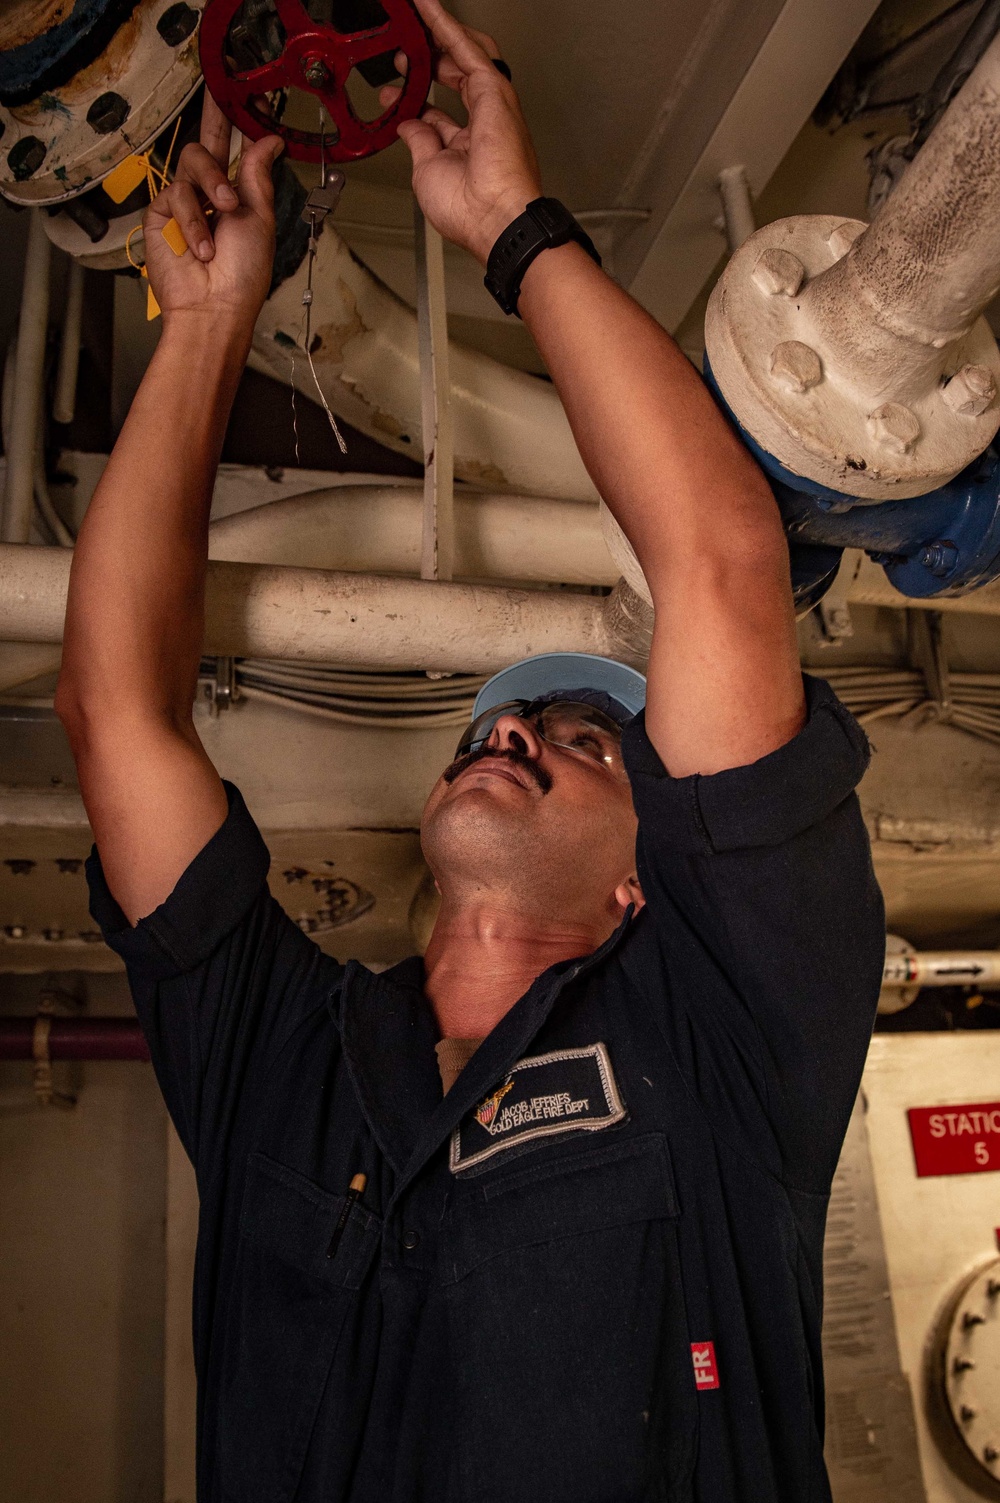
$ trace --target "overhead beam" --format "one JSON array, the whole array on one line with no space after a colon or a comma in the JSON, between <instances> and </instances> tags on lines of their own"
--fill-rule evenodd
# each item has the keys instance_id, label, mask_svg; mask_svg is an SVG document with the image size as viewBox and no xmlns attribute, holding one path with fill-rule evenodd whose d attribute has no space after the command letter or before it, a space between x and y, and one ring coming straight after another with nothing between
<instances>
[{"instance_id":1,"label":"overhead beam","mask_svg":"<svg viewBox=\"0 0 1000 1503\"><path fill-rule=\"evenodd\" d=\"M877 7L878 0L787 0L678 195L658 220L657 215L633 238L642 260L628 282L631 293L666 329L677 329L726 247L719 187L720 176L725 169L743 167L752 195L760 194L812 112L829 83Z\"/></svg>"}]
</instances>

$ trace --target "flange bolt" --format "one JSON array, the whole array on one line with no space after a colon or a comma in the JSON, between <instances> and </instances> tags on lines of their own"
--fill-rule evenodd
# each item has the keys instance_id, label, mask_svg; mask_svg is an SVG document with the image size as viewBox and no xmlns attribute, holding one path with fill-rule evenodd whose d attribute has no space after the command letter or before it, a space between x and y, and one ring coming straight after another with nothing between
<instances>
[{"instance_id":1,"label":"flange bolt","mask_svg":"<svg viewBox=\"0 0 1000 1503\"><path fill-rule=\"evenodd\" d=\"M963 1404L960 1409L960 1417L963 1423L970 1423L976 1417L977 1411L967 1404Z\"/></svg>"},{"instance_id":2,"label":"flange bolt","mask_svg":"<svg viewBox=\"0 0 1000 1503\"><path fill-rule=\"evenodd\" d=\"M1000 1453L996 1447L988 1443L984 1448L983 1453L983 1457L986 1462L991 1464L997 1460Z\"/></svg>"},{"instance_id":3,"label":"flange bolt","mask_svg":"<svg viewBox=\"0 0 1000 1503\"><path fill-rule=\"evenodd\" d=\"M805 268L802 262L790 252L777 248L767 248L760 254L751 277L759 289L770 296L779 295L794 296L801 286L805 276Z\"/></svg>"},{"instance_id":4,"label":"flange bolt","mask_svg":"<svg viewBox=\"0 0 1000 1503\"><path fill-rule=\"evenodd\" d=\"M891 402L886 402L868 414L868 428L877 443L897 454L907 454L920 437L921 429L919 421L913 412L902 404Z\"/></svg>"},{"instance_id":5,"label":"flange bolt","mask_svg":"<svg viewBox=\"0 0 1000 1503\"><path fill-rule=\"evenodd\" d=\"M952 1366L953 1374L958 1375L969 1370L974 1369L975 1364L971 1359L957 1356L954 1360Z\"/></svg>"},{"instance_id":6,"label":"flange bolt","mask_svg":"<svg viewBox=\"0 0 1000 1503\"><path fill-rule=\"evenodd\" d=\"M846 221L836 226L826 238L832 254L839 260L847 252L864 231L864 224L854 221Z\"/></svg>"},{"instance_id":7,"label":"flange bolt","mask_svg":"<svg viewBox=\"0 0 1000 1503\"><path fill-rule=\"evenodd\" d=\"M992 374L988 368L982 365L966 364L952 376L943 389L943 399L953 412L960 415L974 417L981 415L994 401L996 394L996 385Z\"/></svg>"},{"instance_id":8,"label":"flange bolt","mask_svg":"<svg viewBox=\"0 0 1000 1503\"><path fill-rule=\"evenodd\" d=\"M962 1323L963 1329L967 1330L985 1322L985 1317L975 1312L967 1311L963 1314Z\"/></svg>"},{"instance_id":9,"label":"flange bolt","mask_svg":"<svg viewBox=\"0 0 1000 1503\"><path fill-rule=\"evenodd\" d=\"M819 355L807 345L798 341L785 341L776 346L771 355L770 371L775 380L790 390L801 393L818 384L822 380L823 370Z\"/></svg>"},{"instance_id":10,"label":"flange bolt","mask_svg":"<svg viewBox=\"0 0 1000 1503\"><path fill-rule=\"evenodd\" d=\"M323 89L330 81L330 75L326 66L320 57L311 54L303 60L303 75L307 83L315 89Z\"/></svg>"},{"instance_id":11,"label":"flange bolt","mask_svg":"<svg viewBox=\"0 0 1000 1503\"><path fill-rule=\"evenodd\" d=\"M919 557L919 563L937 578L943 578L953 571L957 558L957 548L949 541L937 541L926 545L922 548ZM975 1316L962 1321L966 1328L981 1321L981 1317Z\"/></svg>"},{"instance_id":12,"label":"flange bolt","mask_svg":"<svg viewBox=\"0 0 1000 1503\"><path fill-rule=\"evenodd\" d=\"M157 23L157 30L161 37L169 46L177 47L191 35L198 23L200 12L183 0L179 0L165 11Z\"/></svg>"}]
</instances>

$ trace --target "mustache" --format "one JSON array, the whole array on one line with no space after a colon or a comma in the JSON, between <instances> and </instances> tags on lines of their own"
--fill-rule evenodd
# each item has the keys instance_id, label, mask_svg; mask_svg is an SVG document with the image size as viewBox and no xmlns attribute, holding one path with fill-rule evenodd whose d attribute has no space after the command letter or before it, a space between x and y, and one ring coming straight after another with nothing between
<instances>
[{"instance_id":1,"label":"mustache","mask_svg":"<svg viewBox=\"0 0 1000 1503\"><path fill-rule=\"evenodd\" d=\"M491 748L485 743L480 747L458 758L447 767L442 775L444 781L450 785L463 772L485 758L508 761L532 778L543 795L548 793L552 787L552 779L548 772L540 766L534 760L512 748Z\"/></svg>"}]
</instances>

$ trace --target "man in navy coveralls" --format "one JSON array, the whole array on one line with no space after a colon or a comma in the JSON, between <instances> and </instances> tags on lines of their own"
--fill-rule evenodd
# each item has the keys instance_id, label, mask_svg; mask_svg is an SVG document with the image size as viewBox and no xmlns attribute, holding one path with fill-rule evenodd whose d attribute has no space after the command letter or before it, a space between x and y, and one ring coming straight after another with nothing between
<instances>
[{"instance_id":1,"label":"man in navy coveralls","mask_svg":"<svg viewBox=\"0 0 1000 1503\"><path fill-rule=\"evenodd\" d=\"M528 661L487 687L469 735L429 797L421 834L442 903L427 953L380 975L324 956L268 894L268 852L237 790L221 782L193 730L210 500L225 423L271 274L273 137L246 147L235 188L227 184L228 130L209 108L202 137L146 217L146 252L163 334L82 528L74 562L57 707L70 736L97 845L89 865L93 911L127 971L168 1107L196 1168L202 1207L194 1300L201 1503L623 1503L638 1499L802 1503L830 1499L822 1457L821 1256L828 1192L865 1057L882 967L884 920L854 788L866 765L866 739L826 686L799 673L785 538L769 488L674 342L573 241L541 251L524 274L518 306L561 396L587 469L636 549L656 604L648 682L600 659ZM462 128L436 108L399 128L412 155L415 192L430 222L484 263L494 242L540 193L539 171L512 84L494 65L495 43L418 0L437 45L440 82L459 90L470 122ZM158 233L173 215L191 249L176 257Z\"/></svg>"}]
</instances>

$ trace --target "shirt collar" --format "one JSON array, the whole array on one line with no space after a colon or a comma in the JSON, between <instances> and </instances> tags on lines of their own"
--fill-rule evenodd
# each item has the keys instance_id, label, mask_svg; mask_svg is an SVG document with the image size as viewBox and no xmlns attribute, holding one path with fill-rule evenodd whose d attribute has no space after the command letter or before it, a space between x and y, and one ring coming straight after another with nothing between
<instances>
[{"instance_id":1,"label":"shirt collar","mask_svg":"<svg viewBox=\"0 0 1000 1503\"><path fill-rule=\"evenodd\" d=\"M524 1053L544 1023L563 988L582 973L589 971L618 946L635 911L630 905L615 933L587 956L556 963L541 974L484 1040L447 1096L442 1098L434 1045L438 1038L433 1013L423 994L424 970L422 958L413 957L378 975L353 962L348 965L341 990L340 1023L347 1064L362 1110L380 1148L401 1178L396 1193L407 1185L465 1116Z\"/></svg>"}]
</instances>

